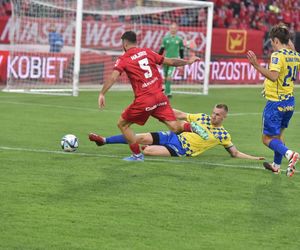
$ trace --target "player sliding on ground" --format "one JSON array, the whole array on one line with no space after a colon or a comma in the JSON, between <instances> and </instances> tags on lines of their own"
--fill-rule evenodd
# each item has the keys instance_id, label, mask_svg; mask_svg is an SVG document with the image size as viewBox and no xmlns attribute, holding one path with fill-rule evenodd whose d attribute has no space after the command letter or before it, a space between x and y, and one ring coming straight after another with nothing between
<instances>
[{"instance_id":1,"label":"player sliding on ground","mask_svg":"<svg viewBox=\"0 0 300 250\"><path fill-rule=\"evenodd\" d=\"M194 63L194 62L200 59L197 57L192 57L188 60L164 57L146 48L138 48L136 34L132 31L127 31L121 36L123 48L125 52L116 62L110 78L105 82L99 95L98 102L100 108L105 107L105 94L118 79L122 72L126 73L129 79L133 89L135 97L134 102L123 111L118 122L118 126L127 141L132 152L132 156L123 159L127 161L144 161L144 155L142 154L134 132L130 126L135 123L143 126L151 115L167 125L172 132L193 131L201 136L203 132L202 128L195 123L190 124L185 122L177 121L168 99L164 94L162 90L162 78L157 68L157 64L164 64L172 66L182 66ZM95 141L94 134L89 135L90 140Z\"/></svg>"},{"instance_id":2,"label":"player sliding on ground","mask_svg":"<svg viewBox=\"0 0 300 250\"><path fill-rule=\"evenodd\" d=\"M265 157L258 157L249 155L238 151L231 141L231 136L223 126L222 124L228 113L228 107L224 104L217 104L213 109L211 116L203 113L195 114L189 114L178 110L174 110L176 117L181 120L185 120L189 122L195 122L205 130L206 136L202 137L194 133L188 132L182 132L180 135L170 131L166 132L145 133L136 135L137 142L144 145L143 149L144 155L155 156L197 156L205 151L218 145L222 145L229 153L232 157L256 160L263 160ZM105 138L99 135L94 134L93 141L99 146L106 144L125 144L126 141L123 135L118 135Z\"/></svg>"},{"instance_id":3,"label":"player sliding on ground","mask_svg":"<svg viewBox=\"0 0 300 250\"><path fill-rule=\"evenodd\" d=\"M286 171L286 176L292 176L295 172L295 166L299 159L299 154L289 149L285 144L283 138L284 129L288 127L289 122L294 112L295 102L293 94L294 87L294 83L297 78L297 74L300 66L300 54L296 52L290 39L291 35L286 26L281 25L273 26L270 32L271 43L274 51L271 56L271 60L269 65L269 69L262 67L258 62L255 54L250 50L247 55L249 61L253 66L257 70L266 77L264 84L264 91L263 93L267 101L263 114L263 131L262 140L265 145L274 151L274 160L272 164L267 162L264 163L264 167L275 173L279 173L283 155L288 159L288 167Z\"/></svg>"}]
</instances>

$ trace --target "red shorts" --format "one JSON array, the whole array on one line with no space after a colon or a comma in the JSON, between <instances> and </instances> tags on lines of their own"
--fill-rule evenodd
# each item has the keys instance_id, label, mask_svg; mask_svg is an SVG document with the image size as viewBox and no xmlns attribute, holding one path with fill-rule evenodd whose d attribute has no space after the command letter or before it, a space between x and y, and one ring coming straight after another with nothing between
<instances>
[{"instance_id":1,"label":"red shorts","mask_svg":"<svg viewBox=\"0 0 300 250\"><path fill-rule=\"evenodd\" d=\"M148 95L139 97L134 100L134 102L125 109L122 114L122 118L127 121L135 123L139 125L144 125L150 116L152 116L161 121L177 121L173 111L171 107L168 98L161 92L159 92L154 95Z\"/></svg>"}]
</instances>

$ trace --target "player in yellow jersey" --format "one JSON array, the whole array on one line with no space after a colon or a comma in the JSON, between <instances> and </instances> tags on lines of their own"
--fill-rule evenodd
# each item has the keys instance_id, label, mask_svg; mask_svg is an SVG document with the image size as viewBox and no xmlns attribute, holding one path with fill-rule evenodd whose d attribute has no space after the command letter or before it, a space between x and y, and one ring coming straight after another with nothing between
<instances>
[{"instance_id":1,"label":"player in yellow jersey","mask_svg":"<svg viewBox=\"0 0 300 250\"><path fill-rule=\"evenodd\" d=\"M293 93L294 89L294 85L300 65L300 53L296 52L291 41L291 34L285 25L275 25L270 31L271 43L274 50L271 56L269 67L269 69L262 67L258 62L256 56L252 51L248 51L247 55L250 63L266 78L264 82L264 89L263 93L267 101L263 114L263 131L262 140L265 145L274 151L274 160L272 164L265 162L264 167L275 173L279 173L283 156L285 156L289 162L286 172L287 176L292 176L295 172L295 166L299 159L299 153L290 150L285 144L283 140L283 135L285 128L287 128L294 111L295 103Z\"/></svg>"},{"instance_id":2,"label":"player in yellow jersey","mask_svg":"<svg viewBox=\"0 0 300 250\"><path fill-rule=\"evenodd\" d=\"M183 132L180 134L176 134L170 131L166 132L161 132L137 134L138 143L146 145L144 148L144 154L154 156L196 156L207 150L219 145L223 146L229 153L232 157L256 160L262 160L265 158L253 156L240 152L233 144L231 140L231 136L222 124L228 113L228 107L224 104L217 104L213 109L211 116L203 113L194 114L190 114L177 110L173 110L177 119L184 120L188 122L195 122L204 130L201 136L195 133L189 132ZM99 147L105 144L127 143L122 134L121 135L112 136L107 138L94 134L93 139Z\"/></svg>"}]
</instances>

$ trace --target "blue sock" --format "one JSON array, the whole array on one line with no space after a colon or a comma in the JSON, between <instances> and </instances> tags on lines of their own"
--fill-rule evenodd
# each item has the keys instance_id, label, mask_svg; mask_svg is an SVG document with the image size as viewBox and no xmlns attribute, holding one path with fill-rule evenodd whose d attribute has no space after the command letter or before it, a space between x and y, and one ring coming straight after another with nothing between
<instances>
[{"instance_id":1,"label":"blue sock","mask_svg":"<svg viewBox=\"0 0 300 250\"><path fill-rule=\"evenodd\" d=\"M106 144L127 144L127 142L125 138L122 134L118 135L109 137L106 138Z\"/></svg>"},{"instance_id":2,"label":"blue sock","mask_svg":"<svg viewBox=\"0 0 300 250\"><path fill-rule=\"evenodd\" d=\"M278 153L282 155L283 156L284 156L288 149L281 140L280 140L276 138L274 139L272 139L269 144L269 148L273 150L273 151Z\"/></svg>"},{"instance_id":3,"label":"blue sock","mask_svg":"<svg viewBox=\"0 0 300 250\"><path fill-rule=\"evenodd\" d=\"M283 156L284 155L279 154L281 153L275 152L274 153L274 163L278 165L281 165L282 160Z\"/></svg>"}]
</instances>

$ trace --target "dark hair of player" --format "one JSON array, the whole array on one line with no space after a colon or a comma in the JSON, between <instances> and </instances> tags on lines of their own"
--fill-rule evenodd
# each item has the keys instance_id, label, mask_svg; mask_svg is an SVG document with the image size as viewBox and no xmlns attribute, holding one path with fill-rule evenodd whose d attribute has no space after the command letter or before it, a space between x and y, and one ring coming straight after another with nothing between
<instances>
[{"instance_id":1,"label":"dark hair of player","mask_svg":"<svg viewBox=\"0 0 300 250\"><path fill-rule=\"evenodd\" d=\"M276 38L283 44L288 44L290 39L291 39L291 35L287 27L283 25L276 25L272 27L269 35L272 41Z\"/></svg>"},{"instance_id":2,"label":"dark hair of player","mask_svg":"<svg viewBox=\"0 0 300 250\"><path fill-rule=\"evenodd\" d=\"M137 42L137 37L135 32L131 31L127 31L122 35L121 39L124 40L126 40L131 43L134 44Z\"/></svg>"},{"instance_id":3,"label":"dark hair of player","mask_svg":"<svg viewBox=\"0 0 300 250\"><path fill-rule=\"evenodd\" d=\"M227 114L229 110L227 105L225 104L216 104L215 107L219 109L224 109L222 110L226 111Z\"/></svg>"}]
</instances>

